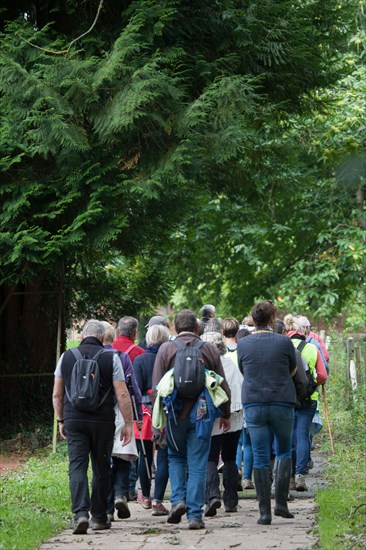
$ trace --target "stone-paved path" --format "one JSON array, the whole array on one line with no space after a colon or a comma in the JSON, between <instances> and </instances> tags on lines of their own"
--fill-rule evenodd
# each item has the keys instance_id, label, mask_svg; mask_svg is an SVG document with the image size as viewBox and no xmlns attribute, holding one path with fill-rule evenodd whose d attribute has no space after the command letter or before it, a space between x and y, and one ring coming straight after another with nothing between
<instances>
[{"instance_id":1,"label":"stone-paved path","mask_svg":"<svg viewBox=\"0 0 366 550\"><path fill-rule=\"evenodd\" d=\"M206 550L210 549L227 550L231 549L262 550L276 548L283 550L311 549L317 539L313 533L316 509L314 498L314 491L325 484L322 475L324 458L318 454L313 454L315 465L307 478L309 491L305 493L292 492L294 499L288 506L295 515L293 520L273 517L271 526L263 526L256 523L258 516L258 507L254 491L243 491L240 495L238 512L233 514L225 513L222 506L218 511L217 516L205 519L206 529L191 532L188 528L188 522L185 515L179 525L168 525L165 517L153 517L150 510L145 510L135 502L130 503L131 519L113 521L111 530L95 532L89 530L87 535L72 535L71 529L66 530L43 544L38 550L165 550L177 546L181 549L190 550ZM165 503L169 509L171 504Z\"/></svg>"}]
</instances>

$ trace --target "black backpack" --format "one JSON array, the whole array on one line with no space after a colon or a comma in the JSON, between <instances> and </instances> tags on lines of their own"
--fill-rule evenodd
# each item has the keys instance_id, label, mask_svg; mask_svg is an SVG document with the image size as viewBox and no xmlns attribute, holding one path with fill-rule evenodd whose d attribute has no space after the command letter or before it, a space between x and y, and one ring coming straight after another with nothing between
<instances>
[{"instance_id":1,"label":"black backpack","mask_svg":"<svg viewBox=\"0 0 366 550\"><path fill-rule=\"evenodd\" d=\"M100 383L100 370L97 362L100 355L105 351L102 347L92 358L84 357L81 353L78 348L72 348L71 350L76 360L72 369L70 387L70 392L65 388L65 392L69 401L73 407L81 411L90 412L94 411L100 407L107 397L113 387L110 386L101 400L99 399Z\"/></svg>"},{"instance_id":2,"label":"black backpack","mask_svg":"<svg viewBox=\"0 0 366 550\"><path fill-rule=\"evenodd\" d=\"M304 366L307 379L307 384L306 397L303 399L306 401L310 400L312 394L316 391L317 387L317 383L312 374L309 366L302 354L301 354L303 362L303 366ZM296 349L301 353L307 344L307 342L303 340L302 339Z\"/></svg>"},{"instance_id":3,"label":"black backpack","mask_svg":"<svg viewBox=\"0 0 366 550\"><path fill-rule=\"evenodd\" d=\"M205 386L205 363L200 349L204 343L201 339L194 344L187 346L177 339L173 340L173 343L178 347L178 351L175 356L174 369L174 383L178 393L181 397L189 399L196 399L202 391Z\"/></svg>"}]
</instances>

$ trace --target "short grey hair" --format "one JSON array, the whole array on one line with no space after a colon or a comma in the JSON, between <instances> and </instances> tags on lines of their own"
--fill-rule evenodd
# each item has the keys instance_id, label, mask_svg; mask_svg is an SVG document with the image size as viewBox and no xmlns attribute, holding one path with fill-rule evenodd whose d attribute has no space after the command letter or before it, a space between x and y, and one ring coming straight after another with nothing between
<instances>
[{"instance_id":1,"label":"short grey hair","mask_svg":"<svg viewBox=\"0 0 366 550\"><path fill-rule=\"evenodd\" d=\"M203 341L212 343L218 348L220 355L224 355L227 351L227 347L224 338L220 332L206 332L200 337Z\"/></svg>"},{"instance_id":2,"label":"short grey hair","mask_svg":"<svg viewBox=\"0 0 366 550\"><path fill-rule=\"evenodd\" d=\"M124 316L119 320L117 329L118 331L118 335L123 335L129 337L130 337L138 330L139 324L138 320L136 318L129 316Z\"/></svg>"},{"instance_id":3,"label":"short grey hair","mask_svg":"<svg viewBox=\"0 0 366 550\"><path fill-rule=\"evenodd\" d=\"M95 337L102 342L103 342L104 337L105 333L105 329L102 323L98 320L95 319L91 319L87 321L83 327L81 336L83 340L87 337Z\"/></svg>"},{"instance_id":4,"label":"short grey hair","mask_svg":"<svg viewBox=\"0 0 366 550\"><path fill-rule=\"evenodd\" d=\"M167 327L163 325L154 325L149 328L146 334L146 343L148 347L155 345L160 345L168 341L170 336L169 331Z\"/></svg>"}]
</instances>

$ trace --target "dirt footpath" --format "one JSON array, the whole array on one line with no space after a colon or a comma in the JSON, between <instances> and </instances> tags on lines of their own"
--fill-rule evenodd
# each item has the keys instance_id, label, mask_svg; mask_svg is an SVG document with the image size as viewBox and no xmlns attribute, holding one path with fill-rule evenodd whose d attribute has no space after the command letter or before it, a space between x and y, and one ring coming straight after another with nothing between
<instances>
[{"instance_id":1,"label":"dirt footpath","mask_svg":"<svg viewBox=\"0 0 366 550\"><path fill-rule=\"evenodd\" d=\"M165 517L153 517L150 510L145 510L135 502L129 503L132 518L113 521L111 530L96 532L89 530L87 535L72 535L71 529L64 531L41 546L39 550L156 550L171 549L175 545L183 549L206 550L211 549L226 550L233 549L260 550L278 548L285 550L310 549L317 540L312 532L315 524L315 508L314 493L315 489L324 485L322 474L324 459L316 453L313 457L315 465L307 479L309 489L307 493L291 492L295 499L289 504L289 508L296 516L291 520L273 516L272 525L266 526L257 524L258 507L254 491L244 491L240 493L238 512L233 514L225 513L221 506L216 517L203 519L207 528L191 532L188 528L188 522L185 515L179 525L168 525ZM274 505L272 500L272 511Z\"/></svg>"}]
</instances>

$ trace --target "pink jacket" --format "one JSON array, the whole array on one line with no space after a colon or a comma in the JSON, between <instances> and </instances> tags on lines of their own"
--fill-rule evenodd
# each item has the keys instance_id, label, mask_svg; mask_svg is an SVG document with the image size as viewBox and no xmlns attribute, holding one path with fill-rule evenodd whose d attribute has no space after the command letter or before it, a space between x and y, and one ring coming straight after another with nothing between
<instances>
[{"instance_id":1,"label":"pink jacket","mask_svg":"<svg viewBox=\"0 0 366 550\"><path fill-rule=\"evenodd\" d=\"M329 360L329 355L326 347L323 340L322 339L318 334L313 332L309 332L309 335L313 338L318 341L322 349L324 357L328 364Z\"/></svg>"}]
</instances>

